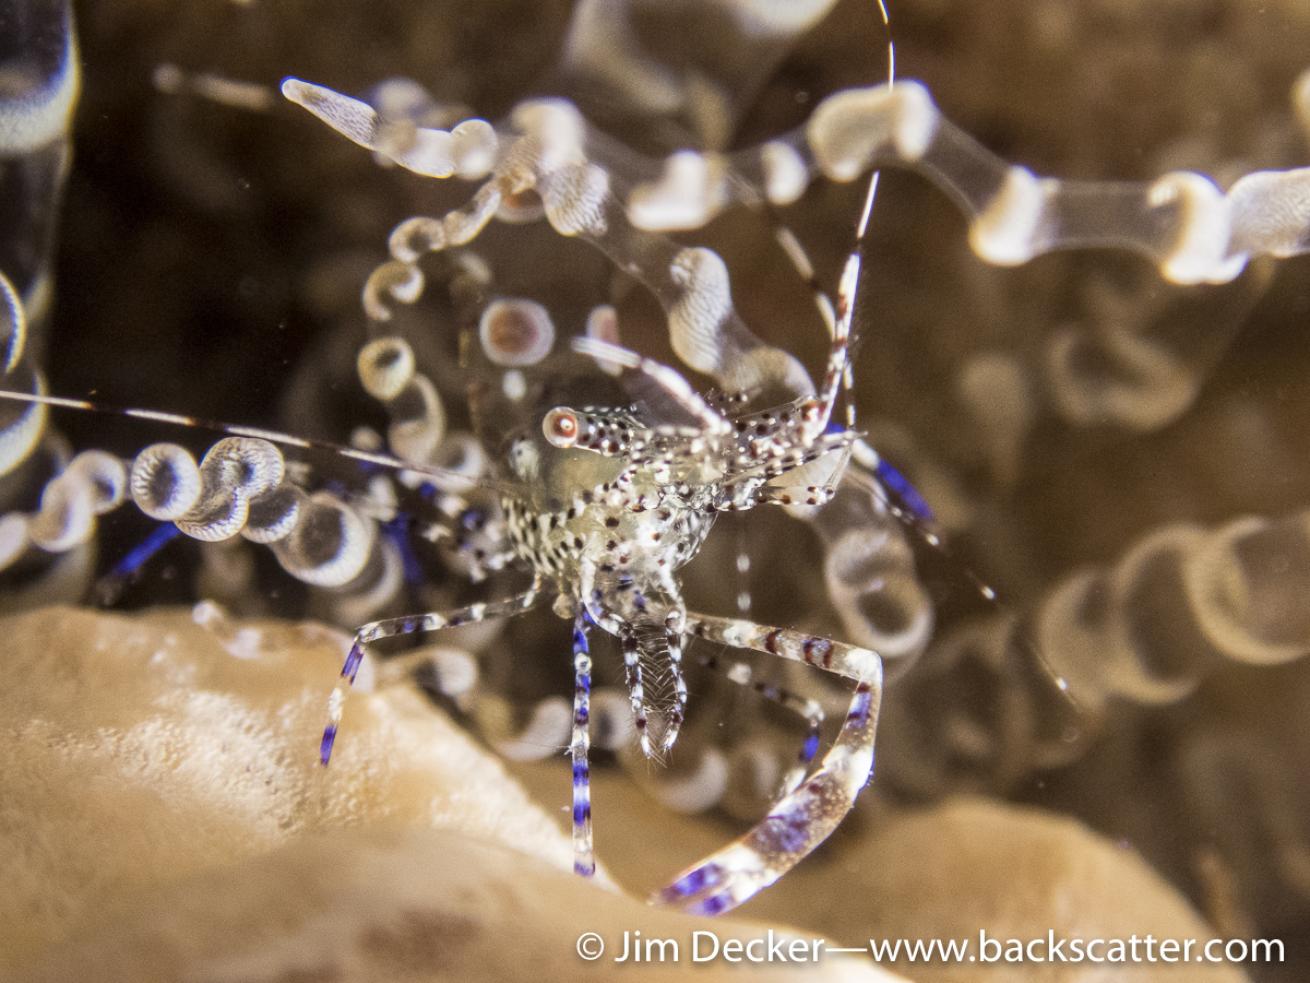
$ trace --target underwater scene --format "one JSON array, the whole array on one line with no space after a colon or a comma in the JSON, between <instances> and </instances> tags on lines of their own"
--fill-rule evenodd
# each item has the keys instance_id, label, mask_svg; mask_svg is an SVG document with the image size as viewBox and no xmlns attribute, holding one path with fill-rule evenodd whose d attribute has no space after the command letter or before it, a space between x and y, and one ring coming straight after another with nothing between
<instances>
[{"instance_id":1,"label":"underwater scene","mask_svg":"<svg viewBox=\"0 0 1310 983\"><path fill-rule=\"evenodd\" d=\"M0 978L18 980L403 981L749 974L796 979L1301 981L1310 975L1310 281L1310 5L1289 0L724 0L193 0L0 0L0 601L7 666L0 759Z\"/></svg>"}]
</instances>

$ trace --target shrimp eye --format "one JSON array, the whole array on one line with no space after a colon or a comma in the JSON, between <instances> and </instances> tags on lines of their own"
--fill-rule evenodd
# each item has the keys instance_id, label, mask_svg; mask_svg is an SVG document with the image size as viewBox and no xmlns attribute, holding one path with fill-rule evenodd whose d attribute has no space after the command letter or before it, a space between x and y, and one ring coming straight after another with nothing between
<instances>
[{"instance_id":1,"label":"shrimp eye","mask_svg":"<svg viewBox=\"0 0 1310 983\"><path fill-rule=\"evenodd\" d=\"M546 440L552 445L558 448L568 448L574 445L579 435L579 424L576 414L567 408L558 407L548 412L543 421L543 430Z\"/></svg>"}]
</instances>

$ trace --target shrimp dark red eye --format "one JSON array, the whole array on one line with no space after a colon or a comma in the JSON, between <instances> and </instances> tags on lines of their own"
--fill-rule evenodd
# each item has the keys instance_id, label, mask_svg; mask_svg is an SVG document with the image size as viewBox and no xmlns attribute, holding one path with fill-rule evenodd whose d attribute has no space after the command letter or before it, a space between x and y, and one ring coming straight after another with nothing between
<instances>
[{"instance_id":1,"label":"shrimp dark red eye","mask_svg":"<svg viewBox=\"0 0 1310 983\"><path fill-rule=\"evenodd\" d=\"M574 445L579 435L580 426L576 415L572 410L560 407L548 411L543 421L543 433L548 442L557 448L568 448Z\"/></svg>"}]
</instances>

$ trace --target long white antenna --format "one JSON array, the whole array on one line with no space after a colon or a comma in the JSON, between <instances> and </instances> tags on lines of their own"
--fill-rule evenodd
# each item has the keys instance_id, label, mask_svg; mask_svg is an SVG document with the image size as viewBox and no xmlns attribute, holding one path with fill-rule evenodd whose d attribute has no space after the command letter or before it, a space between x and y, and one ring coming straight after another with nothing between
<instances>
[{"instance_id":1,"label":"long white antenna","mask_svg":"<svg viewBox=\"0 0 1310 983\"><path fill-rule=\"evenodd\" d=\"M6 390L0 390L0 400L56 407L94 413L146 420L193 429L200 429L244 437L257 438L285 446L326 451L354 460L396 470L410 471L432 479L434 484L441 488L466 489L471 485L491 488L502 487L502 483L485 478L472 478L455 471L427 464L408 461L388 454L365 450L329 441L302 437L266 429L203 419L191 416L144 409L116 406L78 399Z\"/></svg>"}]
</instances>

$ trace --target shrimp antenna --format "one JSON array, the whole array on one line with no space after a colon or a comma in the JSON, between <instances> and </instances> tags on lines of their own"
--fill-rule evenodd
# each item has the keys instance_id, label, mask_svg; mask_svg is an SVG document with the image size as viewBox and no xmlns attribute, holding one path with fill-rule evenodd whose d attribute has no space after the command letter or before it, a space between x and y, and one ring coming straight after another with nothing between
<instances>
[{"instance_id":1,"label":"shrimp antenna","mask_svg":"<svg viewBox=\"0 0 1310 983\"><path fill-rule=\"evenodd\" d=\"M503 488L505 484L492 479L470 476L454 470L405 460L389 454L366 450L320 439L301 437L277 431L204 419L191 416L137 408L122 407L85 400L0 389L0 399L12 401L150 421L194 429L201 429L243 437L262 439L278 445L330 452L346 458L381 467L419 474L429 479L441 491L464 492L471 486L493 489Z\"/></svg>"}]
</instances>

